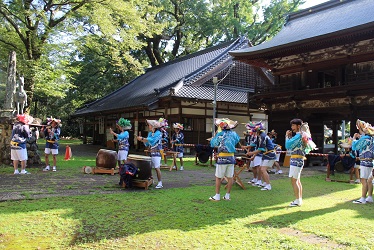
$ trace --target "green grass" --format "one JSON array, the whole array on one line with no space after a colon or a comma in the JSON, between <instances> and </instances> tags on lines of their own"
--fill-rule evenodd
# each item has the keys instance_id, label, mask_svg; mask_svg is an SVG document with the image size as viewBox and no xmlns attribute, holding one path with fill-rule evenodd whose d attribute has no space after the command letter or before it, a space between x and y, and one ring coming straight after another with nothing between
<instances>
[{"instance_id":1,"label":"green grass","mask_svg":"<svg viewBox=\"0 0 374 250\"><path fill-rule=\"evenodd\" d=\"M374 218L374 204L360 205L352 204L351 200L359 196L361 186L342 183L330 183L324 181L323 175L313 177L303 178L304 190L304 205L299 208L288 208L288 203L293 199L289 179L274 180L272 192L262 192L256 188L241 189L234 185L231 201L210 202L207 198L213 193L214 187L203 187L179 188L164 190L151 190L147 192L126 192L117 194L62 197L34 200L0 202L0 249L136 249L295 249L329 249L334 247L352 249L371 249L374 239L374 226L372 222Z\"/></svg>"},{"instance_id":2,"label":"green grass","mask_svg":"<svg viewBox=\"0 0 374 250\"><path fill-rule=\"evenodd\" d=\"M203 186L195 185L190 187L158 190L152 188L147 191L128 191L112 194L98 194L101 189L115 189L114 185L97 186L90 195L0 202L0 249L334 249L372 249L374 241L374 204L360 205L352 204L352 200L360 196L362 186L338 182L326 182L323 173L310 177L302 177L304 193L304 206L292 208L287 206L293 199L291 184L288 178L271 181L273 189L269 192L263 192L253 186L243 190L234 184L231 194L232 201L210 202L207 198L214 193L214 186ZM90 157L76 157L70 161L59 160L59 170L53 176L57 178L76 175L82 166L95 166L95 160ZM209 171L214 175L213 168L194 166L194 158L185 159L186 169ZM64 188L75 189L78 183L72 183ZM3 172L11 175L11 167L5 167ZM22 191L26 198L31 196L31 191ZM48 187L47 192L54 193L53 187ZM339 175L338 178L347 178Z\"/></svg>"}]
</instances>

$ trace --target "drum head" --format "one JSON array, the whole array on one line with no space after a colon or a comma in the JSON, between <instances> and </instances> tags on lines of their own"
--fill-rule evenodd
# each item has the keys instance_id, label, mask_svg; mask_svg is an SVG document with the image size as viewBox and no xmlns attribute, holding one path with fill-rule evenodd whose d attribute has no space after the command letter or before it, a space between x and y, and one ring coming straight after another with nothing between
<instances>
[{"instance_id":1,"label":"drum head","mask_svg":"<svg viewBox=\"0 0 374 250\"><path fill-rule=\"evenodd\" d=\"M130 154L132 155L128 155L128 159L131 160L139 160L144 161L142 160L147 161L151 161L151 157L142 155L138 155Z\"/></svg>"},{"instance_id":2,"label":"drum head","mask_svg":"<svg viewBox=\"0 0 374 250\"><path fill-rule=\"evenodd\" d=\"M337 162L336 161L334 168L337 172L344 172L344 167L341 161Z\"/></svg>"},{"instance_id":3,"label":"drum head","mask_svg":"<svg viewBox=\"0 0 374 250\"><path fill-rule=\"evenodd\" d=\"M204 151L202 151L198 154L198 158L201 163L206 163L209 159L210 156L208 152Z\"/></svg>"},{"instance_id":4,"label":"drum head","mask_svg":"<svg viewBox=\"0 0 374 250\"><path fill-rule=\"evenodd\" d=\"M88 166L84 167L84 172L87 174L91 174L92 172L92 168Z\"/></svg>"}]
</instances>

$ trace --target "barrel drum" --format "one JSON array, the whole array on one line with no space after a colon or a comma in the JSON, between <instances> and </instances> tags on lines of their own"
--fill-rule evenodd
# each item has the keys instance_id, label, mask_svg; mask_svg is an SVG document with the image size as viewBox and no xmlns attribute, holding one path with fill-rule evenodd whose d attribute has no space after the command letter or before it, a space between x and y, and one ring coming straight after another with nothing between
<instances>
[{"instance_id":1,"label":"barrel drum","mask_svg":"<svg viewBox=\"0 0 374 250\"><path fill-rule=\"evenodd\" d=\"M96 159L96 167L101 168L109 169L116 168L117 160L118 159L117 152L112 150L100 149L97 154Z\"/></svg>"},{"instance_id":2,"label":"barrel drum","mask_svg":"<svg viewBox=\"0 0 374 250\"><path fill-rule=\"evenodd\" d=\"M147 180L151 178L152 178L151 163L151 157L142 155L129 155L127 159L129 163L131 163L135 165L138 169L138 171L134 178L134 179L143 180Z\"/></svg>"}]
</instances>

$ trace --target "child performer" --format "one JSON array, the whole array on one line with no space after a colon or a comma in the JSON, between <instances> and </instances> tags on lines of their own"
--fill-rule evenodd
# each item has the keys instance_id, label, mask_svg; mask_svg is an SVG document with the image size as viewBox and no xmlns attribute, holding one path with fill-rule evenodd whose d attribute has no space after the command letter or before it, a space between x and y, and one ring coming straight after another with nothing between
<instances>
[{"instance_id":1,"label":"child performer","mask_svg":"<svg viewBox=\"0 0 374 250\"><path fill-rule=\"evenodd\" d=\"M53 166L52 171L57 171L56 167L59 144L58 146L59 137L61 132L60 126L61 120L59 119L54 118L50 117L51 118L47 118L47 127L42 127L41 131L44 132L44 136L46 140L45 151L45 157L46 167L42 170L45 171L50 171L49 156L51 153L53 157Z\"/></svg>"},{"instance_id":2,"label":"child performer","mask_svg":"<svg viewBox=\"0 0 374 250\"><path fill-rule=\"evenodd\" d=\"M109 132L115 136L116 136L118 144L118 165L120 166L126 162L129 151L130 144L129 143L129 134L128 129L129 131L132 127L132 126L129 120L122 118L121 118L117 121L116 126L121 132L118 134L113 131L111 127Z\"/></svg>"},{"instance_id":3,"label":"child performer","mask_svg":"<svg viewBox=\"0 0 374 250\"><path fill-rule=\"evenodd\" d=\"M17 120L13 127L11 138L11 159L13 162L14 174L30 174L26 169L26 161L28 160L28 156L26 146L27 139L30 137L30 132L29 127L27 124L32 122L33 118L26 114L17 115ZM21 172L19 172L18 167L19 162L21 162Z\"/></svg>"},{"instance_id":4,"label":"child performer","mask_svg":"<svg viewBox=\"0 0 374 250\"><path fill-rule=\"evenodd\" d=\"M169 149L168 147L169 139L169 135L167 129L169 128L167 119L161 118L158 120L160 124L161 125L160 130L162 134L162 150L161 155L164 160L164 163L167 167L167 160L166 153Z\"/></svg>"},{"instance_id":5,"label":"child performer","mask_svg":"<svg viewBox=\"0 0 374 250\"><path fill-rule=\"evenodd\" d=\"M151 163L153 168L155 168L158 180L158 185L154 188L159 189L163 188L161 177L161 173L160 169L161 163L161 155L160 151L162 148L162 134L160 130L159 130L161 126L159 122L156 120L146 120L148 124L149 132L147 138L141 137L142 136L137 136L137 140L143 142L149 149L150 154L151 152Z\"/></svg>"},{"instance_id":6,"label":"child performer","mask_svg":"<svg viewBox=\"0 0 374 250\"><path fill-rule=\"evenodd\" d=\"M284 172L280 169L280 165L279 163L282 147L281 145L278 145L276 141L277 137L277 132L276 134L275 130L272 130L272 131L268 133L270 138L272 141L274 145L276 152L276 158L273 167L275 166L274 174L281 174Z\"/></svg>"},{"instance_id":7,"label":"child performer","mask_svg":"<svg viewBox=\"0 0 374 250\"><path fill-rule=\"evenodd\" d=\"M374 128L368 123L357 119L356 126L359 132L354 134L353 138L352 147L353 150L359 150L360 166L360 177L362 188L361 199L356 200L352 203L359 204L373 203L372 193L373 195L373 182L372 184L373 176L372 172L373 168L374 148L373 138L374 134ZM355 139L360 138L357 140Z\"/></svg>"},{"instance_id":8,"label":"child performer","mask_svg":"<svg viewBox=\"0 0 374 250\"><path fill-rule=\"evenodd\" d=\"M303 168L304 164L304 160L305 154L309 153L315 146L311 139L311 135L307 123L303 123L302 119L294 119L290 121L291 129L286 132L286 149L291 151L290 165L289 176L290 177L294 193L296 199L290 203L290 207L301 206L302 204L302 185L300 179L301 172ZM303 130L302 126L305 128Z\"/></svg>"},{"instance_id":9,"label":"child performer","mask_svg":"<svg viewBox=\"0 0 374 250\"><path fill-rule=\"evenodd\" d=\"M220 201L220 192L221 182L222 178L226 177L228 181L227 186L226 195L222 198L225 200L230 200L230 193L233 182L234 166L236 161L234 155L236 151L235 146L240 142L240 138L236 132L231 129L235 128L239 122L224 118L221 119L217 118L214 120L216 126L220 127L223 130L219 132L210 140L211 147L217 147L217 151L218 155L216 162L215 183L215 188L216 194L208 199L214 201Z\"/></svg>"},{"instance_id":10,"label":"child performer","mask_svg":"<svg viewBox=\"0 0 374 250\"><path fill-rule=\"evenodd\" d=\"M175 123L173 124L174 134L173 133L172 138L171 142L173 146L173 151L177 152L179 153L177 157L180 159L180 166L181 164L180 170L182 171L184 170L183 163L183 158L184 146L183 148L184 140L184 134L180 131L184 129L183 125L179 123ZM176 162L174 162L174 168L176 168Z\"/></svg>"},{"instance_id":11,"label":"child performer","mask_svg":"<svg viewBox=\"0 0 374 250\"><path fill-rule=\"evenodd\" d=\"M255 149L256 148L257 136L256 134L252 129L251 123L247 123L245 126L247 130L247 136L245 137L246 145L247 146L242 146L242 148L247 150L247 154L249 152L253 152ZM255 162L253 158L251 157L249 161L250 163L249 168L252 170L253 174L253 179L248 182L249 184L256 183L258 180L258 166L259 165L255 166Z\"/></svg>"},{"instance_id":12,"label":"child performer","mask_svg":"<svg viewBox=\"0 0 374 250\"><path fill-rule=\"evenodd\" d=\"M270 138L265 132L265 126L260 122L254 125L256 126L253 128L257 133L258 140L257 141L257 147L255 151L247 153L247 155L256 157L261 156L260 175L264 182L261 185L261 179L257 182L262 191L268 191L272 189L270 182L269 173L268 175L267 169L272 167L275 161L275 151L274 146Z\"/></svg>"}]
</instances>

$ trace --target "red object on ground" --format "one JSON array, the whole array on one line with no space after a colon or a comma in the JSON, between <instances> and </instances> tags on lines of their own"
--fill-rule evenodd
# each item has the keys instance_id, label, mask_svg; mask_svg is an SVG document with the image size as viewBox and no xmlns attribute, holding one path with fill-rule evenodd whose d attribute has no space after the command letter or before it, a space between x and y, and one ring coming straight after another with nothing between
<instances>
[{"instance_id":1,"label":"red object on ground","mask_svg":"<svg viewBox=\"0 0 374 250\"><path fill-rule=\"evenodd\" d=\"M66 147L65 156L64 160L70 160L72 156L72 152L70 147L67 145Z\"/></svg>"}]
</instances>

